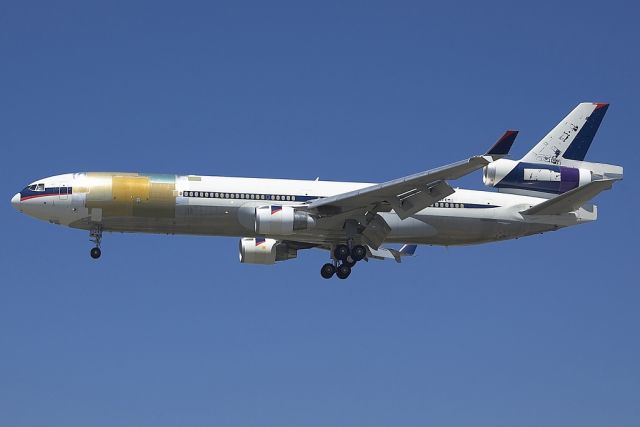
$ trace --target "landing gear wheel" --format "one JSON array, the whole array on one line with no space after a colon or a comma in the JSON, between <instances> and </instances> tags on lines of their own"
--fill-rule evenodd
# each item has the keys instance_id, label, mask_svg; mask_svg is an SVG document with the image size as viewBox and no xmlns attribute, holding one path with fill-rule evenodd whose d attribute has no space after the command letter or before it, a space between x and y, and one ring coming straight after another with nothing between
<instances>
[{"instance_id":1,"label":"landing gear wheel","mask_svg":"<svg viewBox=\"0 0 640 427\"><path fill-rule=\"evenodd\" d=\"M337 277L341 279L345 279L350 275L351 271L351 267L350 267L346 264L342 263L337 269L336 272Z\"/></svg>"},{"instance_id":2,"label":"landing gear wheel","mask_svg":"<svg viewBox=\"0 0 640 427\"><path fill-rule=\"evenodd\" d=\"M336 269L334 265L330 263L325 263L321 268L321 276L326 279L329 279L336 273Z\"/></svg>"},{"instance_id":3,"label":"landing gear wheel","mask_svg":"<svg viewBox=\"0 0 640 427\"><path fill-rule=\"evenodd\" d=\"M102 238L102 226L99 224L93 224L89 231L90 235L90 239L96 246L90 250L90 256L94 259L98 259L101 255L100 245Z\"/></svg>"},{"instance_id":4,"label":"landing gear wheel","mask_svg":"<svg viewBox=\"0 0 640 427\"><path fill-rule=\"evenodd\" d=\"M343 261L344 264L349 266L351 268L356 265L357 261L350 255Z\"/></svg>"},{"instance_id":5,"label":"landing gear wheel","mask_svg":"<svg viewBox=\"0 0 640 427\"><path fill-rule=\"evenodd\" d=\"M101 255L101 251L99 247L93 247L90 252L90 256L94 259L98 259Z\"/></svg>"},{"instance_id":6,"label":"landing gear wheel","mask_svg":"<svg viewBox=\"0 0 640 427\"><path fill-rule=\"evenodd\" d=\"M351 257L352 257L354 261L359 261L365 258L367 252L366 248L362 245L355 245L351 250Z\"/></svg>"},{"instance_id":7,"label":"landing gear wheel","mask_svg":"<svg viewBox=\"0 0 640 427\"><path fill-rule=\"evenodd\" d=\"M336 259L341 260L345 260L349 255L349 248L348 246L343 244L338 244L334 249L333 254Z\"/></svg>"}]
</instances>

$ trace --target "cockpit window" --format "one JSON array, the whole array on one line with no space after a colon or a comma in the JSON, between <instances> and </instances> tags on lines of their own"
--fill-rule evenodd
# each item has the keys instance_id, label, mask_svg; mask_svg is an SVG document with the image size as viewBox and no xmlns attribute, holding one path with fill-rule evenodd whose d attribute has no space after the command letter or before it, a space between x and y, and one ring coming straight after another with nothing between
<instances>
[{"instance_id":1,"label":"cockpit window","mask_svg":"<svg viewBox=\"0 0 640 427\"><path fill-rule=\"evenodd\" d=\"M38 183L40 184L35 184L28 186L28 189L32 191L44 191L45 189L44 183Z\"/></svg>"}]
</instances>

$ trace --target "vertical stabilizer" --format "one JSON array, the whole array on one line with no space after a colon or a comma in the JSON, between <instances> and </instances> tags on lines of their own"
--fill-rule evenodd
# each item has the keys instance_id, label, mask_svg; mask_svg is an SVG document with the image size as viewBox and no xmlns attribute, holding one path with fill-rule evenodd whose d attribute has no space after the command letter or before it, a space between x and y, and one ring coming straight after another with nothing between
<instances>
[{"instance_id":1,"label":"vertical stabilizer","mask_svg":"<svg viewBox=\"0 0 640 427\"><path fill-rule=\"evenodd\" d=\"M521 162L540 163L549 163L562 166L564 159L579 161L583 161L588 150L607 110L609 103L581 103L555 127L529 152L522 158Z\"/></svg>"}]
</instances>

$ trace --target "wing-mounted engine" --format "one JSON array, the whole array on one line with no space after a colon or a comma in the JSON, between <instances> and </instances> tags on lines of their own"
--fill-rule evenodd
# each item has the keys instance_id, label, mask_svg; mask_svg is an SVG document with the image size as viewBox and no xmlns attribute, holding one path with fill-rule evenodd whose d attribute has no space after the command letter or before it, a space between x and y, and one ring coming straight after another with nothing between
<instances>
[{"instance_id":1,"label":"wing-mounted engine","mask_svg":"<svg viewBox=\"0 0 640 427\"><path fill-rule=\"evenodd\" d=\"M485 185L501 189L513 189L560 194L592 182L592 172L586 169L562 166L552 164L520 162L506 159L501 159L491 163L484 168L483 175L483 181Z\"/></svg>"},{"instance_id":2,"label":"wing-mounted engine","mask_svg":"<svg viewBox=\"0 0 640 427\"><path fill-rule=\"evenodd\" d=\"M306 210L297 209L292 206L271 205L254 208L241 208L239 211L239 217L240 221L244 226L258 234L265 235L273 235L277 236L294 234L295 232L309 229L315 227L315 220Z\"/></svg>"},{"instance_id":3,"label":"wing-mounted engine","mask_svg":"<svg viewBox=\"0 0 640 427\"><path fill-rule=\"evenodd\" d=\"M272 239L260 238L241 238L239 245L239 258L241 263L258 264L272 264L278 261L293 259L297 257L297 249L290 246L286 243Z\"/></svg>"}]
</instances>

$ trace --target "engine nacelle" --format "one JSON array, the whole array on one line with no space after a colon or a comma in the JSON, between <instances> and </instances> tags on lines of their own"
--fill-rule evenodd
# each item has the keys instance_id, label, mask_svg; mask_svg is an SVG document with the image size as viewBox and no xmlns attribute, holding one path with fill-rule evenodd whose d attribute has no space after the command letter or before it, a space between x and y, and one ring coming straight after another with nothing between
<instances>
[{"instance_id":1,"label":"engine nacelle","mask_svg":"<svg viewBox=\"0 0 640 427\"><path fill-rule=\"evenodd\" d=\"M485 185L500 188L506 188L553 193L563 193L591 182L592 174L590 170L547 164L521 162L505 159L500 159L484 167L483 174L483 181Z\"/></svg>"},{"instance_id":2,"label":"engine nacelle","mask_svg":"<svg viewBox=\"0 0 640 427\"><path fill-rule=\"evenodd\" d=\"M295 210L292 206L270 205L256 208L255 213L255 232L259 234L270 235L287 235L292 234L296 231L308 229L315 226L315 219L305 211Z\"/></svg>"},{"instance_id":3,"label":"engine nacelle","mask_svg":"<svg viewBox=\"0 0 640 427\"><path fill-rule=\"evenodd\" d=\"M258 264L272 264L278 261L282 261L295 258L297 257L297 249L293 248L286 244L273 239L257 238L241 238L239 245L239 258L241 263Z\"/></svg>"}]
</instances>

